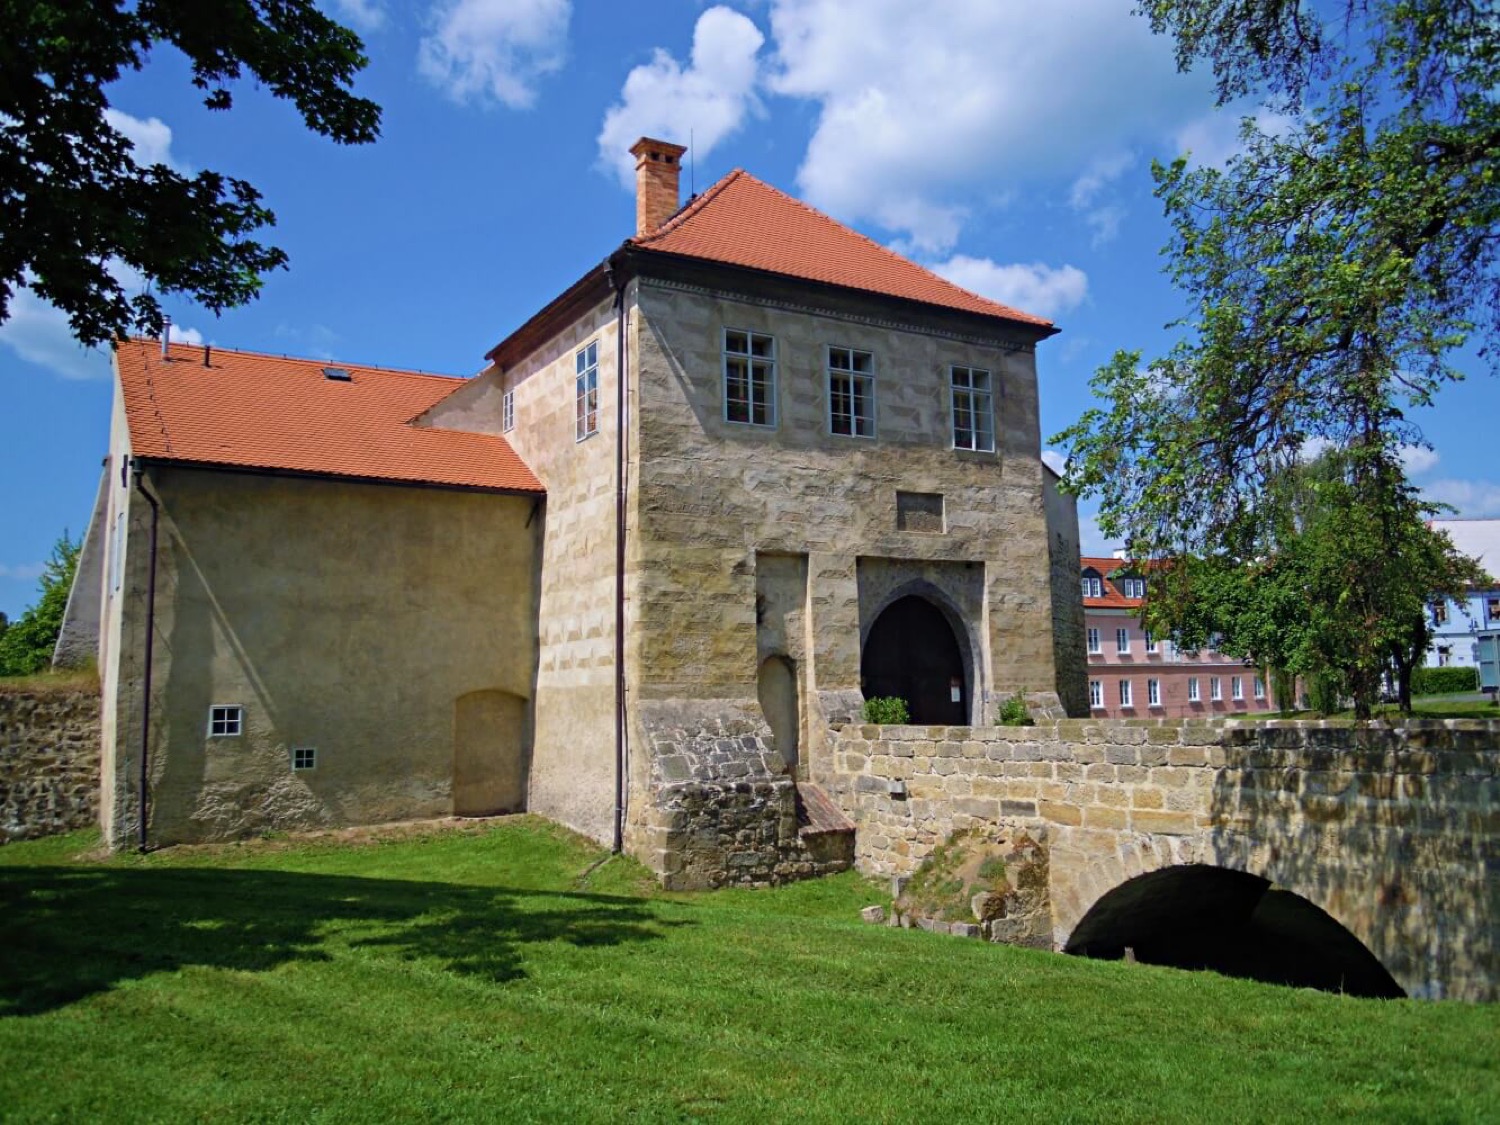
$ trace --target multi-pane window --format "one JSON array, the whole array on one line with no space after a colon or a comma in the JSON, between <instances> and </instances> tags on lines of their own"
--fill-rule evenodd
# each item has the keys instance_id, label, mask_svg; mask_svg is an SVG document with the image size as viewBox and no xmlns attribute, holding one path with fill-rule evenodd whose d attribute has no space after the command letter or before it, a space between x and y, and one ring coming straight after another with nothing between
<instances>
[{"instance_id":1,"label":"multi-pane window","mask_svg":"<svg viewBox=\"0 0 1500 1125\"><path fill-rule=\"evenodd\" d=\"M830 432L837 435L860 437L875 437L875 430L873 362L871 353L830 346L828 350L828 391Z\"/></svg>"},{"instance_id":2,"label":"multi-pane window","mask_svg":"<svg viewBox=\"0 0 1500 1125\"><path fill-rule=\"evenodd\" d=\"M576 417L575 440L580 441L598 432L598 341L591 343L576 353L575 361L576 381Z\"/></svg>"},{"instance_id":3,"label":"multi-pane window","mask_svg":"<svg viewBox=\"0 0 1500 1125\"><path fill-rule=\"evenodd\" d=\"M239 705L213 705L210 709L210 716L208 734L212 737L232 737L241 736L243 729L243 707Z\"/></svg>"},{"instance_id":4,"label":"multi-pane window","mask_svg":"<svg viewBox=\"0 0 1500 1125\"><path fill-rule=\"evenodd\" d=\"M1090 699L1092 708L1101 708L1104 706L1103 701L1103 696L1102 681L1092 679L1089 683Z\"/></svg>"},{"instance_id":5,"label":"multi-pane window","mask_svg":"<svg viewBox=\"0 0 1500 1125\"><path fill-rule=\"evenodd\" d=\"M1145 580L1140 578L1125 578L1118 581L1120 587L1124 597L1135 599L1145 598Z\"/></svg>"},{"instance_id":6,"label":"multi-pane window","mask_svg":"<svg viewBox=\"0 0 1500 1125\"><path fill-rule=\"evenodd\" d=\"M954 365L951 369L951 389L954 448L990 452L994 450L994 425L991 374L987 371Z\"/></svg>"},{"instance_id":7,"label":"multi-pane window","mask_svg":"<svg viewBox=\"0 0 1500 1125\"><path fill-rule=\"evenodd\" d=\"M509 432L514 428L515 418L515 412L514 389L505 392L502 398L502 428L504 432Z\"/></svg>"},{"instance_id":8,"label":"multi-pane window","mask_svg":"<svg viewBox=\"0 0 1500 1125\"><path fill-rule=\"evenodd\" d=\"M1086 577L1082 578L1082 593L1084 597L1090 597L1097 598L1102 597L1103 592L1102 587L1102 580L1097 577Z\"/></svg>"},{"instance_id":9,"label":"multi-pane window","mask_svg":"<svg viewBox=\"0 0 1500 1125\"><path fill-rule=\"evenodd\" d=\"M1500 596L1489 596L1486 600L1486 611L1487 623L1493 624L1500 621Z\"/></svg>"},{"instance_id":10,"label":"multi-pane window","mask_svg":"<svg viewBox=\"0 0 1500 1125\"><path fill-rule=\"evenodd\" d=\"M1438 601L1432 604L1432 612L1434 623L1438 625L1445 624L1448 619L1447 604L1443 601Z\"/></svg>"},{"instance_id":11,"label":"multi-pane window","mask_svg":"<svg viewBox=\"0 0 1500 1125\"><path fill-rule=\"evenodd\" d=\"M1151 631L1147 630L1144 632L1145 650L1148 653L1156 653L1160 650L1158 644Z\"/></svg>"},{"instance_id":12,"label":"multi-pane window","mask_svg":"<svg viewBox=\"0 0 1500 1125\"><path fill-rule=\"evenodd\" d=\"M1258 700L1262 700L1266 698L1266 692L1264 680L1259 676L1255 676L1253 682L1254 697Z\"/></svg>"},{"instance_id":13,"label":"multi-pane window","mask_svg":"<svg viewBox=\"0 0 1500 1125\"><path fill-rule=\"evenodd\" d=\"M1102 652L1100 633L1100 629L1093 627L1087 628L1087 649L1089 653L1096 654Z\"/></svg>"},{"instance_id":14,"label":"multi-pane window","mask_svg":"<svg viewBox=\"0 0 1500 1125\"><path fill-rule=\"evenodd\" d=\"M316 768L316 749L312 747L297 747L292 749L292 766L295 771L310 770Z\"/></svg>"},{"instance_id":15,"label":"multi-pane window","mask_svg":"<svg viewBox=\"0 0 1500 1125\"><path fill-rule=\"evenodd\" d=\"M1133 706L1132 695L1132 681L1123 679L1118 682L1119 696L1119 702L1122 707L1129 707Z\"/></svg>"},{"instance_id":16,"label":"multi-pane window","mask_svg":"<svg viewBox=\"0 0 1500 1125\"><path fill-rule=\"evenodd\" d=\"M1244 697L1243 690L1242 676L1236 676L1231 677L1231 698L1234 700L1243 700Z\"/></svg>"},{"instance_id":17,"label":"multi-pane window","mask_svg":"<svg viewBox=\"0 0 1500 1125\"><path fill-rule=\"evenodd\" d=\"M773 427L777 424L775 399L776 387L775 341L771 336L742 330L726 329L724 335L725 418L727 422Z\"/></svg>"},{"instance_id":18,"label":"multi-pane window","mask_svg":"<svg viewBox=\"0 0 1500 1125\"><path fill-rule=\"evenodd\" d=\"M1129 635L1129 630L1126 628L1118 628L1116 632L1117 654L1128 654L1130 650Z\"/></svg>"},{"instance_id":19,"label":"multi-pane window","mask_svg":"<svg viewBox=\"0 0 1500 1125\"><path fill-rule=\"evenodd\" d=\"M1221 682L1219 677L1210 677L1210 697L1211 701L1221 701L1222 697Z\"/></svg>"},{"instance_id":20,"label":"multi-pane window","mask_svg":"<svg viewBox=\"0 0 1500 1125\"><path fill-rule=\"evenodd\" d=\"M1147 680L1148 694L1148 704L1154 708L1161 705L1160 683L1158 679L1152 678Z\"/></svg>"},{"instance_id":21,"label":"multi-pane window","mask_svg":"<svg viewBox=\"0 0 1500 1125\"><path fill-rule=\"evenodd\" d=\"M1187 698L1189 702L1199 702L1200 698L1199 681L1197 677L1189 677L1187 681Z\"/></svg>"}]
</instances>

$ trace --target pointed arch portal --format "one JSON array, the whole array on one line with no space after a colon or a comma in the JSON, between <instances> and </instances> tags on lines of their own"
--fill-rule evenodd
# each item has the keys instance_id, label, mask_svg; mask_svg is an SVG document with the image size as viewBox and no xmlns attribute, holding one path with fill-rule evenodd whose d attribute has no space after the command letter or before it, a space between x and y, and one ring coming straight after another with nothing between
<instances>
[{"instance_id":1,"label":"pointed arch portal","mask_svg":"<svg viewBox=\"0 0 1500 1125\"><path fill-rule=\"evenodd\" d=\"M1066 953L1103 959L1120 959L1128 946L1143 963L1216 971L1224 975L1366 997L1399 998L1406 995L1377 958L1339 922L1307 900L1252 874L1206 865L1185 865L1166 868L1130 879L1103 896L1076 926L1065 948Z\"/></svg>"},{"instance_id":2,"label":"pointed arch portal","mask_svg":"<svg viewBox=\"0 0 1500 1125\"><path fill-rule=\"evenodd\" d=\"M894 696L906 700L913 725L963 725L969 721L969 687L960 643L945 614L934 604L918 595L908 595L893 602L876 618L865 641L861 662L862 689L865 698Z\"/></svg>"}]
</instances>

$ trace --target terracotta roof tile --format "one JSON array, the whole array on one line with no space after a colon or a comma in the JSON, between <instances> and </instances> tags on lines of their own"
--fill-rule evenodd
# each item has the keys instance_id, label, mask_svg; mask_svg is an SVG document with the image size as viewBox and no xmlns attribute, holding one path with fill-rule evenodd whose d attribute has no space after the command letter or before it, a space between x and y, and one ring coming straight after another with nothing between
<instances>
[{"instance_id":1,"label":"terracotta roof tile","mask_svg":"<svg viewBox=\"0 0 1500 1125\"><path fill-rule=\"evenodd\" d=\"M542 493L544 487L504 439L498 436L414 426L410 421L463 383L459 379L358 365L345 365L214 348L207 369L202 346L172 345L165 360L156 341L130 340L118 345L115 354L134 454L147 459L382 480ZM352 374L348 382L325 378L324 367L341 366Z\"/></svg>"},{"instance_id":2,"label":"terracotta roof tile","mask_svg":"<svg viewBox=\"0 0 1500 1125\"><path fill-rule=\"evenodd\" d=\"M1081 556L1080 562L1082 571L1093 569L1100 574L1103 593L1101 597L1082 597L1085 609L1113 608L1138 609L1145 603L1143 598L1126 598L1117 588L1111 576L1129 565L1127 560L1111 557L1099 557Z\"/></svg>"},{"instance_id":3,"label":"terracotta roof tile","mask_svg":"<svg viewBox=\"0 0 1500 1125\"><path fill-rule=\"evenodd\" d=\"M753 268L1015 321L1043 329L1052 329L1052 322L966 291L800 201L738 169L724 177L651 234L630 240L644 248Z\"/></svg>"}]
</instances>

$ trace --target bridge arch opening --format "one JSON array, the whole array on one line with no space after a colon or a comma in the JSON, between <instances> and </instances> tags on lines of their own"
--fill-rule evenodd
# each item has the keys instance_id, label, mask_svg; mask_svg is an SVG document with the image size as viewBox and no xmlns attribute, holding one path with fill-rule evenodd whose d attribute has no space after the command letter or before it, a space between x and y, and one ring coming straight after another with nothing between
<instances>
[{"instance_id":1,"label":"bridge arch opening","mask_svg":"<svg viewBox=\"0 0 1500 1125\"><path fill-rule=\"evenodd\" d=\"M907 701L911 723L921 725L963 725L969 721L970 692L965 659L958 635L941 609L930 600L911 593L890 603L874 621L864 641L861 664L862 690L865 698L896 696Z\"/></svg>"},{"instance_id":2,"label":"bridge arch opening","mask_svg":"<svg viewBox=\"0 0 1500 1125\"><path fill-rule=\"evenodd\" d=\"M1102 959L1121 959L1129 947L1139 962L1215 972L1229 976L1366 997L1400 998L1406 995L1377 958L1346 928L1309 901L1251 874L1205 865L1174 866L1133 878L1103 896L1079 922L1065 948L1066 953Z\"/></svg>"}]
</instances>

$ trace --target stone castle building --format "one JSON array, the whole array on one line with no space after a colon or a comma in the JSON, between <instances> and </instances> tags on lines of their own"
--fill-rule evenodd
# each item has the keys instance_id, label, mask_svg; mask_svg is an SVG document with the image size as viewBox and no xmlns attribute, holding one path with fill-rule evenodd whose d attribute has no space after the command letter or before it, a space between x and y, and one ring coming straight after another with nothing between
<instances>
[{"instance_id":1,"label":"stone castle building","mask_svg":"<svg viewBox=\"0 0 1500 1125\"><path fill-rule=\"evenodd\" d=\"M103 822L114 846L206 840L268 829L529 809L640 856L672 886L772 881L847 865L853 827L819 786L833 771L831 725L857 717L867 696L901 695L918 724L986 724L1015 692L1044 714L1088 711L1076 513L1040 460L1035 346L1057 330L1048 322L962 290L739 170L679 208L679 145L640 141L636 234L491 349L480 375L461 380L144 341L121 344L113 438L76 593L71 634L95 604L104 695Z\"/></svg>"}]
</instances>

